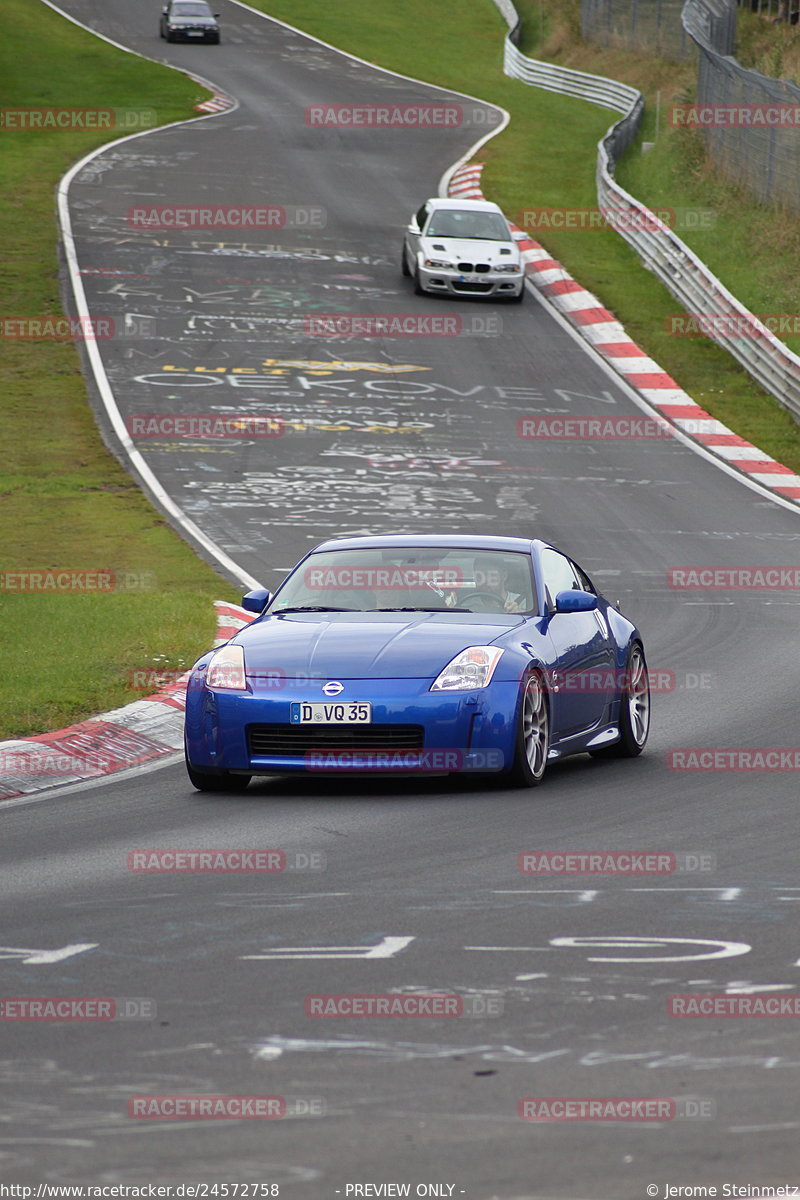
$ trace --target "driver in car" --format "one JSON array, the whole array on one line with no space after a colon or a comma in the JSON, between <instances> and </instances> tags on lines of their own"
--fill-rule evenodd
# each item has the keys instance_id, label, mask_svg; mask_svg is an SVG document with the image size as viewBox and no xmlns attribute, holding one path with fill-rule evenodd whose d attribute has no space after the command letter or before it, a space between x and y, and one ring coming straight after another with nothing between
<instances>
[{"instance_id":1,"label":"driver in car","mask_svg":"<svg viewBox=\"0 0 800 1200\"><path fill-rule=\"evenodd\" d=\"M526 598L522 595L508 590L507 583L509 572L503 563L492 557L475 560L475 592L490 593L498 598L500 609L507 613L519 613L527 611L529 606L526 602Z\"/></svg>"}]
</instances>

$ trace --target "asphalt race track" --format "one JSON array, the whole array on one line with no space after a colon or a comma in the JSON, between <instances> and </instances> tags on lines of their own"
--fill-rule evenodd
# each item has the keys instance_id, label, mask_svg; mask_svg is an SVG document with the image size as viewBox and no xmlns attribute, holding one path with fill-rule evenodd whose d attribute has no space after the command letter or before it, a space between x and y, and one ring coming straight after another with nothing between
<instances>
[{"instance_id":1,"label":"asphalt race track","mask_svg":"<svg viewBox=\"0 0 800 1200\"><path fill-rule=\"evenodd\" d=\"M70 14L129 47L199 72L240 101L235 112L135 139L96 157L71 185L71 214L90 310L123 330L99 347L122 414L276 416L282 437L206 442L166 436L136 442L171 497L245 572L272 586L309 546L329 535L404 530L483 531L549 538L573 555L644 632L650 664L673 682L654 698L654 730L643 758L614 765L581 757L553 767L543 788L529 794L472 781L262 781L235 798L194 794L179 764L8 806L2 817L2 995L149 998L156 1019L3 1025L0 1175L5 1183L275 1183L289 1200L346 1197L348 1184L401 1182L475 1200L641 1200L650 1185L798 1185L800 1047L791 1019L677 1019L666 1012L670 994L796 992L800 972L797 771L695 772L668 769L676 747L792 748L798 741L797 590L675 591L666 581L673 566L782 567L798 564L799 516L719 470L678 440L525 442L515 434L521 415L640 416L631 397L530 293L521 307L417 298L398 268L403 225L447 169L497 120L492 108L370 69L236 5L220 0L222 46L168 46L157 38L158 3L66 0ZM516 856L529 851L653 851L704 856L705 870L656 876L525 876ZM131 851L155 848L282 848L301 869L280 874L141 874L127 867ZM318 1019L304 1012L309 994L455 993L479 1014L449 1019ZM180 1093L285 1096L284 1120L138 1120L127 1116L130 1096ZM320 130L305 123L307 105L458 103L465 115L457 129ZM674 1120L530 1123L517 1116L521 1097L675 1097ZM272 229L154 232L130 219L136 205L280 205L291 223ZM452 337L321 337L313 319L327 314L408 313L459 318ZM87 946L60 957L35 952Z\"/></svg>"}]
</instances>

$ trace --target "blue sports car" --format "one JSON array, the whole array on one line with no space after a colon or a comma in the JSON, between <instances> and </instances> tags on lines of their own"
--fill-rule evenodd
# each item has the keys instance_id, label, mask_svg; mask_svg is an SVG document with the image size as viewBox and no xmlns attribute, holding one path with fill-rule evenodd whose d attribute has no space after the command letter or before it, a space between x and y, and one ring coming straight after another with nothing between
<instances>
[{"instance_id":1,"label":"blue sports car","mask_svg":"<svg viewBox=\"0 0 800 1200\"><path fill-rule=\"evenodd\" d=\"M329 540L304 557L273 595L261 588L247 594L242 603L258 616L221 647L202 656L192 669L187 691L185 741L187 770L192 784L201 791L240 791L253 776L313 772L358 774L492 772L519 786L538 786L550 761L583 752L599 757L635 757L642 752L649 732L650 695L642 637L636 628L599 594L585 571L546 542L512 537L457 535L391 535Z\"/></svg>"}]
</instances>

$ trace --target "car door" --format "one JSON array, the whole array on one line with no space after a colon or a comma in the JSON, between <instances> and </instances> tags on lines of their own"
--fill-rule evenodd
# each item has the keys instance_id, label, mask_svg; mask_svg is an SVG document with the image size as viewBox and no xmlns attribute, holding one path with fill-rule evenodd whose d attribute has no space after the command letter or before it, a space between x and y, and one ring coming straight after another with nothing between
<instances>
[{"instance_id":1,"label":"car door","mask_svg":"<svg viewBox=\"0 0 800 1200\"><path fill-rule=\"evenodd\" d=\"M549 612L547 632L554 650L555 677L551 681L551 695L556 736L568 736L597 725L601 720L613 695L615 661L615 645L604 614L598 609L587 612L556 613L554 600L560 591L577 590L594 593L587 576L564 555L547 547L541 554L541 565Z\"/></svg>"}]
</instances>

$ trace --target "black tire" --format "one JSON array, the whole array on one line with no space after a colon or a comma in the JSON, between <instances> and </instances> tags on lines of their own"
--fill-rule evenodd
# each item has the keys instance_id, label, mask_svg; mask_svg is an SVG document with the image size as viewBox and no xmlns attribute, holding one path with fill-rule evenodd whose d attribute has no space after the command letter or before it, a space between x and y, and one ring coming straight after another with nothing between
<instances>
[{"instance_id":1,"label":"black tire","mask_svg":"<svg viewBox=\"0 0 800 1200\"><path fill-rule=\"evenodd\" d=\"M525 295L525 288L524 283L519 295L512 296L509 300L509 303L520 304L523 302Z\"/></svg>"},{"instance_id":2,"label":"black tire","mask_svg":"<svg viewBox=\"0 0 800 1200\"><path fill-rule=\"evenodd\" d=\"M633 758L641 754L648 739L650 723L650 693L646 662L643 649L640 643L634 643L629 650L625 674L625 687L620 700L620 716L619 720L620 738L616 743L589 751L592 757L603 759Z\"/></svg>"},{"instance_id":3,"label":"black tire","mask_svg":"<svg viewBox=\"0 0 800 1200\"><path fill-rule=\"evenodd\" d=\"M168 31L165 36L167 42L170 43L174 43L175 39L172 34L171 35Z\"/></svg>"},{"instance_id":4,"label":"black tire","mask_svg":"<svg viewBox=\"0 0 800 1200\"><path fill-rule=\"evenodd\" d=\"M547 696L541 675L534 671L525 676L521 687L515 746L515 759L508 777L510 784L521 787L536 787L542 783L546 769L550 738L549 710Z\"/></svg>"},{"instance_id":5,"label":"black tire","mask_svg":"<svg viewBox=\"0 0 800 1200\"><path fill-rule=\"evenodd\" d=\"M213 44L217 45L221 44L221 35L218 34L214 39L213 37L211 44Z\"/></svg>"},{"instance_id":6,"label":"black tire","mask_svg":"<svg viewBox=\"0 0 800 1200\"><path fill-rule=\"evenodd\" d=\"M410 270L408 266L405 248L405 242L403 245L401 252L401 272L404 277L409 277L411 274Z\"/></svg>"},{"instance_id":7,"label":"black tire","mask_svg":"<svg viewBox=\"0 0 800 1200\"><path fill-rule=\"evenodd\" d=\"M426 294L420 283L418 271L414 271L413 275L414 285L414 294L421 296Z\"/></svg>"},{"instance_id":8,"label":"black tire","mask_svg":"<svg viewBox=\"0 0 800 1200\"><path fill-rule=\"evenodd\" d=\"M185 755L186 770L190 781L196 790L203 792L227 793L240 793L246 789L252 777L248 775L240 775L225 771L215 773L207 772L193 766Z\"/></svg>"}]
</instances>

